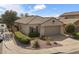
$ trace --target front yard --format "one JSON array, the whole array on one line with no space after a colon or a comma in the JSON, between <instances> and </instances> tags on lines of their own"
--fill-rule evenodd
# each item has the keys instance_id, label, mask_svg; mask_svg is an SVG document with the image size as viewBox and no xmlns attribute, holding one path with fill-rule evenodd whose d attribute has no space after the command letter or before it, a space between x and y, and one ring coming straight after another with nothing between
<instances>
[{"instance_id":1,"label":"front yard","mask_svg":"<svg viewBox=\"0 0 79 59\"><path fill-rule=\"evenodd\" d=\"M31 37L27 36L20 32L15 32L15 41L17 45L27 49L43 49L50 48L63 46L64 45L58 42L64 41L66 38L69 38L64 35L58 35L50 37L40 37L42 38L38 37ZM76 39L79 39L79 34L78 36L79 33L77 32L76 31L73 35L73 36L72 40L75 36ZM70 39L70 36L69 37Z\"/></svg>"},{"instance_id":2,"label":"front yard","mask_svg":"<svg viewBox=\"0 0 79 59\"><path fill-rule=\"evenodd\" d=\"M58 47L63 46L63 44L60 44L59 41L62 41L66 39L67 37L63 35L55 35L57 36L52 35L52 37L46 37L44 36L40 37L39 38L40 34L38 31L32 32L29 33L29 35L25 35L22 33L18 31L14 33L15 37L15 43L16 41L15 45L16 43L19 47L20 46L24 48L33 49L43 49L47 48ZM71 35L76 38L79 39L79 34L77 31L74 35L73 33L75 32L75 26L72 24L70 24L66 26L65 30L66 34L68 34L70 36ZM70 38L71 37L69 37L69 38Z\"/></svg>"},{"instance_id":3,"label":"front yard","mask_svg":"<svg viewBox=\"0 0 79 59\"><path fill-rule=\"evenodd\" d=\"M15 39L11 40L11 39L8 41L4 41L4 43L3 47L4 45L3 49L3 53L53 53L60 52L69 53L70 51L77 50L79 51L78 48L79 50L79 41L74 39L74 38L67 37L63 35L57 35L55 36L49 37L45 37L46 40L42 40L42 38L36 37L38 38L34 37L36 38L30 38L30 44L25 44L24 42L24 44L17 39ZM27 38L23 39L25 40L26 39L29 37L28 36L25 35L23 36L21 34L20 39L22 39L21 36L23 37L25 37L26 36Z\"/></svg>"},{"instance_id":4,"label":"front yard","mask_svg":"<svg viewBox=\"0 0 79 59\"><path fill-rule=\"evenodd\" d=\"M48 38L46 38L43 40L42 38L36 37L38 38L35 37L31 38L25 35L20 32L15 32L15 38L16 36L15 41L17 45L23 47L23 48L34 49L42 49L49 48L62 46L62 44L60 44Z\"/></svg>"},{"instance_id":5,"label":"front yard","mask_svg":"<svg viewBox=\"0 0 79 59\"><path fill-rule=\"evenodd\" d=\"M31 49L27 47L32 47L30 46L25 44L21 44L20 42L19 46L15 40L4 41L3 44L3 53L13 53L11 54L16 53L24 53L22 54L26 53L30 54L28 53L32 53L36 54L34 53L38 54L42 53L40 54L44 53L42 54L46 53L44 54L53 53L61 52L68 53L74 51L79 51L79 41L72 38L62 36L58 35L60 36L55 36L51 38L55 40L54 41L62 45L63 46L56 46L58 47L51 46L53 47L43 45L43 43L46 41L43 41L39 40L40 45L42 45L40 46L44 48L38 49L31 48ZM33 43L33 39L31 42ZM63 38L62 39L62 40L59 39ZM52 40L51 43L53 42ZM37 39L37 38L36 37L36 39ZM60 40L57 40L58 39ZM40 42L41 42L42 43L40 43ZM6 47L7 47L7 48L6 49Z\"/></svg>"}]
</instances>

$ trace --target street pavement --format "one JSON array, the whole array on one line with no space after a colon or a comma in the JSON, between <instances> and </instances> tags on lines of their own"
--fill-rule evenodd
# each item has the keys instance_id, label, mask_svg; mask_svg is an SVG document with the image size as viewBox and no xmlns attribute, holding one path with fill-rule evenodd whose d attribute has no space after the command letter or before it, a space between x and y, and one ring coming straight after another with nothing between
<instances>
[{"instance_id":1,"label":"street pavement","mask_svg":"<svg viewBox=\"0 0 79 59\"><path fill-rule=\"evenodd\" d=\"M79 51L77 51L69 53L70 54L79 54Z\"/></svg>"}]
</instances>

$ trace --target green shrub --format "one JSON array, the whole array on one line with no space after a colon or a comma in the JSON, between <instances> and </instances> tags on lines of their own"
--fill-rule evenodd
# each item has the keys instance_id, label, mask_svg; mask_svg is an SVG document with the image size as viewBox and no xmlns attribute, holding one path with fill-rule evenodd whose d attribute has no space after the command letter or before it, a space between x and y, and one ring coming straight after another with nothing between
<instances>
[{"instance_id":1,"label":"green shrub","mask_svg":"<svg viewBox=\"0 0 79 59\"><path fill-rule=\"evenodd\" d=\"M69 24L67 25L66 25L65 29L66 33L73 34L71 33L75 32L75 26L73 24Z\"/></svg>"},{"instance_id":2,"label":"green shrub","mask_svg":"<svg viewBox=\"0 0 79 59\"><path fill-rule=\"evenodd\" d=\"M74 38L79 39L79 32L74 32L73 34Z\"/></svg>"},{"instance_id":3,"label":"green shrub","mask_svg":"<svg viewBox=\"0 0 79 59\"><path fill-rule=\"evenodd\" d=\"M27 36L26 36L20 32L15 32L15 35L19 42L20 41L22 43L26 44L30 44L30 38Z\"/></svg>"},{"instance_id":4,"label":"green shrub","mask_svg":"<svg viewBox=\"0 0 79 59\"><path fill-rule=\"evenodd\" d=\"M29 35L29 37L39 37L40 34L37 32L30 32Z\"/></svg>"},{"instance_id":5,"label":"green shrub","mask_svg":"<svg viewBox=\"0 0 79 59\"><path fill-rule=\"evenodd\" d=\"M40 48L40 46L37 40L35 40L33 44L32 48Z\"/></svg>"}]
</instances>

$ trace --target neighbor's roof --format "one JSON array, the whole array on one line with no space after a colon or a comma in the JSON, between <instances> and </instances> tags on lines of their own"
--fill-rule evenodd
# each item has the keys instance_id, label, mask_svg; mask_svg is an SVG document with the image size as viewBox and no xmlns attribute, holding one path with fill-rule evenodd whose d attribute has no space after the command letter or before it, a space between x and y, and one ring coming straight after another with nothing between
<instances>
[{"instance_id":1,"label":"neighbor's roof","mask_svg":"<svg viewBox=\"0 0 79 59\"><path fill-rule=\"evenodd\" d=\"M59 16L64 16L75 15L79 15L79 11L75 11L77 12L67 12Z\"/></svg>"},{"instance_id":2,"label":"neighbor's roof","mask_svg":"<svg viewBox=\"0 0 79 59\"><path fill-rule=\"evenodd\" d=\"M72 23L73 24L79 20L79 19L61 19L59 20L65 24L69 24Z\"/></svg>"}]
</instances>

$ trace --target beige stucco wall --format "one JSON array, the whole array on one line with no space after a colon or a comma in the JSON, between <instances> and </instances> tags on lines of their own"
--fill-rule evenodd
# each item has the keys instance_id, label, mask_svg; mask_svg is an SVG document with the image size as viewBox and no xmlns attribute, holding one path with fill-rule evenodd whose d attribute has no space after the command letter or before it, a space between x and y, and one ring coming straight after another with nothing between
<instances>
[{"instance_id":1,"label":"beige stucco wall","mask_svg":"<svg viewBox=\"0 0 79 59\"><path fill-rule=\"evenodd\" d=\"M20 31L27 35L28 35L29 31L29 26L25 24L20 24Z\"/></svg>"},{"instance_id":2,"label":"beige stucco wall","mask_svg":"<svg viewBox=\"0 0 79 59\"><path fill-rule=\"evenodd\" d=\"M64 34L64 31L65 29L63 25L61 27L61 34Z\"/></svg>"},{"instance_id":3,"label":"beige stucco wall","mask_svg":"<svg viewBox=\"0 0 79 59\"><path fill-rule=\"evenodd\" d=\"M34 24L36 25L27 24L29 25L25 24L20 24L20 32L21 30L24 34L28 35L30 31L29 27L34 27L38 26L39 28L39 32L40 30L40 25L36 24L38 25Z\"/></svg>"},{"instance_id":4,"label":"beige stucco wall","mask_svg":"<svg viewBox=\"0 0 79 59\"><path fill-rule=\"evenodd\" d=\"M45 29L44 27L40 27L40 36L44 35Z\"/></svg>"}]
</instances>

